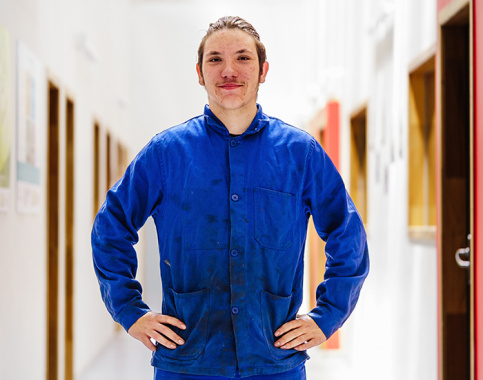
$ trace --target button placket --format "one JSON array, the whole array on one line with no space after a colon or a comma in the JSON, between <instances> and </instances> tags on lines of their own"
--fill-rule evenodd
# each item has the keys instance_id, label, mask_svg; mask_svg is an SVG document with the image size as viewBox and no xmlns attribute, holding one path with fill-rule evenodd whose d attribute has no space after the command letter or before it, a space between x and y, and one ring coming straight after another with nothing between
<instances>
[{"instance_id":1,"label":"button placket","mask_svg":"<svg viewBox=\"0 0 483 380\"><path fill-rule=\"evenodd\" d=\"M229 269L230 287L230 304L228 305L231 314L237 350L237 360L241 363L247 363L249 360L248 355L243 348L250 345L248 337L249 326L246 317L246 270L244 253L245 241L247 234L246 216L247 198L245 191L246 186L245 182L246 178L246 152L247 146L241 143L239 138L228 141L228 152L230 176L229 193L231 230L230 237L230 265Z\"/></svg>"}]
</instances>

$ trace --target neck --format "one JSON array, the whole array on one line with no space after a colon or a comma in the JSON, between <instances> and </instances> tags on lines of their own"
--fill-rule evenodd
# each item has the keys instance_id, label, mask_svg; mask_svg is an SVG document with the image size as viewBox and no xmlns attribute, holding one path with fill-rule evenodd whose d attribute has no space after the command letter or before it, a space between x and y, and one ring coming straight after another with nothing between
<instances>
[{"instance_id":1,"label":"neck","mask_svg":"<svg viewBox=\"0 0 483 380\"><path fill-rule=\"evenodd\" d=\"M240 110L229 110L221 109L218 107L210 105L210 109L216 116L225 126L228 130L230 134L236 135L240 135L244 133L248 128L252 122L255 117L258 110L256 104L249 107L244 108Z\"/></svg>"}]
</instances>

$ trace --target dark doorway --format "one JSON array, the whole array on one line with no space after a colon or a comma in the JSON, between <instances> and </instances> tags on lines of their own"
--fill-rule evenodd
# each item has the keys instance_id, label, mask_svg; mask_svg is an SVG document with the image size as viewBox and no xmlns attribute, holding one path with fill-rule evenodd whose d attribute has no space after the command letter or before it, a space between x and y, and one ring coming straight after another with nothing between
<instances>
[{"instance_id":1,"label":"dark doorway","mask_svg":"<svg viewBox=\"0 0 483 380\"><path fill-rule=\"evenodd\" d=\"M456 251L470 247L471 231L470 207L471 197L471 183L470 166L473 159L471 156L470 83L470 11L468 5L441 27L441 157L440 243L440 261L441 296L442 372L444 380L463 380L470 379L471 366L470 353L470 312L471 308L470 297L469 268L463 268L457 264L455 257Z\"/></svg>"}]
</instances>

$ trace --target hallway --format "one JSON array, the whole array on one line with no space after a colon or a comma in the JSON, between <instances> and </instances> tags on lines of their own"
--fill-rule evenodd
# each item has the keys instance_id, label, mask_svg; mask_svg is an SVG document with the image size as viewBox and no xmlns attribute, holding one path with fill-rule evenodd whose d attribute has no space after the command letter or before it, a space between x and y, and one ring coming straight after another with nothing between
<instances>
[{"instance_id":1,"label":"hallway","mask_svg":"<svg viewBox=\"0 0 483 380\"><path fill-rule=\"evenodd\" d=\"M254 25L267 49L268 75L256 94L264 113L305 131L323 147L339 172L366 228L371 268L354 311L329 344L309 351L308 380L483 380L483 190L483 74L483 0L0 0L0 264L3 286L0 293L0 380L124 380L152 378L149 351L116 326L103 303L93 265L91 235L94 219L109 190L124 173L135 156L156 134L203 113L208 96L196 73L197 49L209 23L225 15L239 15ZM135 277L143 286L143 300L154 310L160 310L160 255L152 217L133 238L139 264ZM317 285L324 280L326 259L324 235L310 223L305 241L302 314L315 306ZM252 228L245 235L249 241L257 228Z\"/></svg>"}]
</instances>

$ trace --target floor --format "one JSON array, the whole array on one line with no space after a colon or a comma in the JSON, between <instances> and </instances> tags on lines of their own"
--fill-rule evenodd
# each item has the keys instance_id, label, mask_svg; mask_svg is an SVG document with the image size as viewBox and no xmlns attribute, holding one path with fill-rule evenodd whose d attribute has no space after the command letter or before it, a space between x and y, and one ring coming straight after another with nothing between
<instances>
[{"instance_id":1,"label":"floor","mask_svg":"<svg viewBox=\"0 0 483 380\"><path fill-rule=\"evenodd\" d=\"M150 352L142 344L123 332L120 332L110 346L101 354L93 365L83 374L77 380L113 380L152 379L153 372L150 363ZM341 380L356 379L357 377L352 373L344 359L338 351L330 351L314 348L309 351L311 358L306 364L307 376L308 380Z\"/></svg>"}]
</instances>

